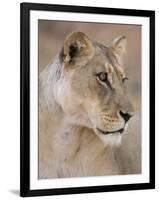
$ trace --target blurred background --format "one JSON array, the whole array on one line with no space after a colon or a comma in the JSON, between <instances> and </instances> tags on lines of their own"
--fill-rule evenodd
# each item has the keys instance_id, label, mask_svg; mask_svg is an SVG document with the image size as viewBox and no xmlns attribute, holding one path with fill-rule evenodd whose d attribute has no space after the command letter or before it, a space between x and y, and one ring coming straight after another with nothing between
<instances>
[{"instance_id":1,"label":"blurred background","mask_svg":"<svg viewBox=\"0 0 159 200\"><path fill-rule=\"evenodd\" d=\"M130 100L133 104L135 109L135 115L130 121L128 129L128 133L124 136L121 147L116 148L116 158L120 164L123 170L123 174L132 174L141 173L141 115L141 26L137 25L114 24L92 23L69 22L46 20L39 20L38 28L39 32L39 73L41 72L54 56L58 53L63 45L63 41L68 34L74 31L79 31L83 32L91 39L99 42L103 44L108 44L114 39L122 35L126 36L127 40L127 54L125 54L123 61L124 64L123 67L127 76L129 79L126 83L128 94Z\"/></svg>"}]
</instances>

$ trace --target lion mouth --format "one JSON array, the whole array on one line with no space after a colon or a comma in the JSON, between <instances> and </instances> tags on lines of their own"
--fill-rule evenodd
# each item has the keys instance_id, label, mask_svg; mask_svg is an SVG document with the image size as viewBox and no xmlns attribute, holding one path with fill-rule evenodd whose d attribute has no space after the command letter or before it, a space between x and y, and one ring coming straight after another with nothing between
<instances>
[{"instance_id":1,"label":"lion mouth","mask_svg":"<svg viewBox=\"0 0 159 200\"><path fill-rule=\"evenodd\" d=\"M104 131L100 129L97 127L96 129L101 133L106 135L111 134L118 133L122 134L124 132L124 128L122 128L116 131Z\"/></svg>"}]
</instances>

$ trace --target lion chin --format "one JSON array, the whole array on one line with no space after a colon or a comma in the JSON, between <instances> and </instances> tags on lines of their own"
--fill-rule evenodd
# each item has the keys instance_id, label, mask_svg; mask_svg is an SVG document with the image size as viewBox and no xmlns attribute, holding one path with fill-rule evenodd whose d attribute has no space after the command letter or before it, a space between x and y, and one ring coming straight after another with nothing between
<instances>
[{"instance_id":1,"label":"lion chin","mask_svg":"<svg viewBox=\"0 0 159 200\"><path fill-rule=\"evenodd\" d=\"M120 146L121 145L122 137L121 133L119 132L115 133L114 133L107 135L97 133L99 138L101 139L105 146L109 145L110 146Z\"/></svg>"},{"instance_id":2,"label":"lion chin","mask_svg":"<svg viewBox=\"0 0 159 200\"><path fill-rule=\"evenodd\" d=\"M101 140L105 146L109 145L110 146L120 146L122 142L123 135L127 134L126 133L126 131L128 127L128 123L127 122L122 130L121 128L119 132L118 132L106 134L102 133L97 129L95 129L95 132L97 135Z\"/></svg>"}]
</instances>

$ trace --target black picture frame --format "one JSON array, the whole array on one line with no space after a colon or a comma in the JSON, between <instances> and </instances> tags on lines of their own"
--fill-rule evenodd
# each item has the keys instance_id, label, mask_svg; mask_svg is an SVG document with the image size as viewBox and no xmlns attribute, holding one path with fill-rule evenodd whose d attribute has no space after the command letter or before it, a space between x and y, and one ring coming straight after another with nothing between
<instances>
[{"instance_id":1,"label":"black picture frame","mask_svg":"<svg viewBox=\"0 0 159 200\"><path fill-rule=\"evenodd\" d=\"M20 140L20 195L23 197L45 195L73 194L80 193L91 193L100 192L117 191L130 190L151 189L155 188L155 11L143 10L120 9L114 8L90 7L77 6L65 5L59 5L27 3L21 3L20 8L20 23L21 27L20 34L21 38L21 43L20 50L21 48L20 60L21 71L20 78L21 76L20 87L20 98L21 103L20 110L21 110L20 117L21 118L20 125L20 133L21 131ZM122 185L109 185L81 187L63 188L42 189L32 190L30 188L30 63L30 48L31 48L29 43L30 39L30 10L48 11L52 11L69 12L101 14L114 15L133 16L144 17L148 17L150 21L150 65L150 76L149 74L150 82L150 131L149 129L150 139L149 143L150 147L150 178L149 183L124 184Z\"/></svg>"}]
</instances>

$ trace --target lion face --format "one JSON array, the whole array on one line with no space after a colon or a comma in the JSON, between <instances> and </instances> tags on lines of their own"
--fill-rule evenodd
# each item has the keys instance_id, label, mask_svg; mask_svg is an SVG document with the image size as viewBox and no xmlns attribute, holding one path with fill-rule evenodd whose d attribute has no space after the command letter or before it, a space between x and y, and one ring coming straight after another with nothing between
<instances>
[{"instance_id":1,"label":"lion face","mask_svg":"<svg viewBox=\"0 0 159 200\"><path fill-rule=\"evenodd\" d=\"M105 46L96 42L92 42L84 33L76 32L68 36L65 41L62 59L62 75L58 85L58 100L64 112L68 118L69 122L77 125L81 125L93 129L94 131L105 144L119 144L122 136L127 126L129 120L133 114L133 108L126 94L125 85L125 81L127 78L120 64L120 60L125 49L126 40L124 36L117 39L109 46Z\"/></svg>"}]
</instances>

